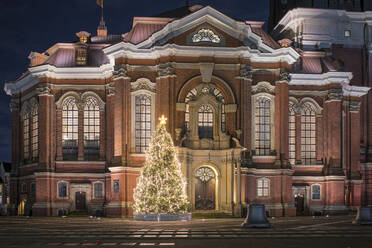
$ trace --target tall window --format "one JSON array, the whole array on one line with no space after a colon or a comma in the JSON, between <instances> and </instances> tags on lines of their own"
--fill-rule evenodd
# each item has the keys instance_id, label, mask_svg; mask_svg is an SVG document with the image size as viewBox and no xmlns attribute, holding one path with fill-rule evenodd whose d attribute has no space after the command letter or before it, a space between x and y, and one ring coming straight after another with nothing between
<instances>
[{"instance_id":1,"label":"tall window","mask_svg":"<svg viewBox=\"0 0 372 248\"><path fill-rule=\"evenodd\" d=\"M292 165L294 165L296 161L296 155L295 157L296 151L296 141L295 143L296 137L296 118L295 107L293 103L291 101L289 104L289 163Z\"/></svg>"},{"instance_id":2,"label":"tall window","mask_svg":"<svg viewBox=\"0 0 372 248\"><path fill-rule=\"evenodd\" d=\"M301 125L301 156L303 164L316 164L316 117L315 112L313 106L309 103L304 103L302 108Z\"/></svg>"},{"instance_id":3,"label":"tall window","mask_svg":"<svg viewBox=\"0 0 372 248\"><path fill-rule=\"evenodd\" d=\"M100 110L96 99L89 96L86 101L84 108L84 153L85 159L91 160L95 160L99 158L99 149L100 127Z\"/></svg>"},{"instance_id":4,"label":"tall window","mask_svg":"<svg viewBox=\"0 0 372 248\"><path fill-rule=\"evenodd\" d=\"M312 185L311 190L312 196L312 200L320 200L321 198L321 196L320 185Z\"/></svg>"},{"instance_id":5,"label":"tall window","mask_svg":"<svg viewBox=\"0 0 372 248\"><path fill-rule=\"evenodd\" d=\"M24 155L24 159L26 160L30 158L30 148L29 144L30 138L30 126L29 113L25 113L23 116L23 139Z\"/></svg>"},{"instance_id":6,"label":"tall window","mask_svg":"<svg viewBox=\"0 0 372 248\"><path fill-rule=\"evenodd\" d=\"M143 94L135 96L135 145L137 153L144 153L148 146L150 141L151 135L151 96Z\"/></svg>"},{"instance_id":7,"label":"tall window","mask_svg":"<svg viewBox=\"0 0 372 248\"><path fill-rule=\"evenodd\" d=\"M210 105L202 105L199 107L198 116L198 125L199 137L200 139L205 138L213 138L213 111Z\"/></svg>"},{"instance_id":8,"label":"tall window","mask_svg":"<svg viewBox=\"0 0 372 248\"><path fill-rule=\"evenodd\" d=\"M270 99L264 97L260 97L256 100L255 119L255 145L256 155L270 155L271 143L271 128L270 130L271 120Z\"/></svg>"},{"instance_id":9,"label":"tall window","mask_svg":"<svg viewBox=\"0 0 372 248\"><path fill-rule=\"evenodd\" d=\"M119 191L119 180L114 180L113 183L113 191L114 193L118 193Z\"/></svg>"},{"instance_id":10,"label":"tall window","mask_svg":"<svg viewBox=\"0 0 372 248\"><path fill-rule=\"evenodd\" d=\"M78 109L75 102L75 98L68 98L64 103L62 109L62 135L63 139L62 143L63 149L63 158L66 160L72 160L76 159L77 155L78 147Z\"/></svg>"},{"instance_id":11,"label":"tall window","mask_svg":"<svg viewBox=\"0 0 372 248\"><path fill-rule=\"evenodd\" d=\"M58 197L62 198L67 197L67 183L65 182L59 182L58 185Z\"/></svg>"},{"instance_id":12,"label":"tall window","mask_svg":"<svg viewBox=\"0 0 372 248\"><path fill-rule=\"evenodd\" d=\"M94 197L95 199L99 199L103 198L103 184L101 183L95 183L94 186Z\"/></svg>"},{"instance_id":13,"label":"tall window","mask_svg":"<svg viewBox=\"0 0 372 248\"><path fill-rule=\"evenodd\" d=\"M39 139L38 132L39 127L38 116L38 108L34 106L31 113L32 115L32 124L31 141L32 157L34 160L38 158L39 154L39 142L38 137Z\"/></svg>"},{"instance_id":14,"label":"tall window","mask_svg":"<svg viewBox=\"0 0 372 248\"><path fill-rule=\"evenodd\" d=\"M270 179L266 178L260 178L258 179L257 180L257 197L269 197L270 193Z\"/></svg>"}]
</instances>

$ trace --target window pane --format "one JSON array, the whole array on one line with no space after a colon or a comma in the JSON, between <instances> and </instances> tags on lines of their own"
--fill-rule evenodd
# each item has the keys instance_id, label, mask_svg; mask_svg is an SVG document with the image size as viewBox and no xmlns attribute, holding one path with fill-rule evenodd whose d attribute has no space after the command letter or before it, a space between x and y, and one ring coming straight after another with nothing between
<instances>
[{"instance_id":1,"label":"window pane","mask_svg":"<svg viewBox=\"0 0 372 248\"><path fill-rule=\"evenodd\" d=\"M301 119L301 156L303 164L316 164L316 124L315 111L313 106L309 103L305 103L302 108Z\"/></svg>"},{"instance_id":2,"label":"window pane","mask_svg":"<svg viewBox=\"0 0 372 248\"><path fill-rule=\"evenodd\" d=\"M135 115L135 127L136 153L144 153L148 147L149 141L151 137L151 96L144 94L135 96L135 105L136 103L135 110L136 110Z\"/></svg>"},{"instance_id":3,"label":"window pane","mask_svg":"<svg viewBox=\"0 0 372 248\"><path fill-rule=\"evenodd\" d=\"M270 99L264 97L260 97L256 100L255 119L255 145L256 155L269 155L271 147L271 128L270 126L271 122L270 103L271 105Z\"/></svg>"}]
</instances>

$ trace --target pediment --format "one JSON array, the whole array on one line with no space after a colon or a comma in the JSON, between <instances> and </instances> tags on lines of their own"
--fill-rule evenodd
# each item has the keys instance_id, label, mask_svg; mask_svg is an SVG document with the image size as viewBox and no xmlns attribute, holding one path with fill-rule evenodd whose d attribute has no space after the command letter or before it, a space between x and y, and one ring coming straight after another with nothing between
<instances>
[{"instance_id":1,"label":"pediment","mask_svg":"<svg viewBox=\"0 0 372 248\"><path fill-rule=\"evenodd\" d=\"M253 49L257 49L263 52L272 52L274 49L264 43L261 37L253 32L250 25L243 21L237 21L231 18L209 6L207 6L187 16L169 23L160 30L154 33L147 39L136 45L139 48L149 48L157 46L162 46L166 44L172 44L194 46L218 46L222 47L226 46L230 47L247 46Z\"/></svg>"}]
</instances>

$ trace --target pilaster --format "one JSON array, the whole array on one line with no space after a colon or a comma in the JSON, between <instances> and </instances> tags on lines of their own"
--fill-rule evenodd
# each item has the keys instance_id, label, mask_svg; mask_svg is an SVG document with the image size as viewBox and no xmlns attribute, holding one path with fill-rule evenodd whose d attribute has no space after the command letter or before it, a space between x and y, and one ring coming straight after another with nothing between
<instances>
[{"instance_id":1,"label":"pilaster","mask_svg":"<svg viewBox=\"0 0 372 248\"><path fill-rule=\"evenodd\" d=\"M48 171L52 170L52 162L54 159L55 154L53 153L54 149L54 134L55 130L54 123L54 97L51 93L51 86L47 84L43 84L37 88L39 101L39 168Z\"/></svg>"}]
</instances>

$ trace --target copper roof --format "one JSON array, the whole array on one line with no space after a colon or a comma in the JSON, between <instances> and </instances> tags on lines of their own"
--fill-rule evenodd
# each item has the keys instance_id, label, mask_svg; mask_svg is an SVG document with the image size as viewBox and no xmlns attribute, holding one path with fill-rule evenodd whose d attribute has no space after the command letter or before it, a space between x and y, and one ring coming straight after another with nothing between
<instances>
[{"instance_id":1,"label":"copper roof","mask_svg":"<svg viewBox=\"0 0 372 248\"><path fill-rule=\"evenodd\" d=\"M75 59L76 49L74 45L73 44L69 47L64 46L58 49L52 54L50 56L46 62L44 63L46 64L55 65L53 66L60 67L74 67L76 66ZM107 56L103 53L102 48L104 47L90 47L89 45L88 52L88 62L86 66L93 67L98 67L104 64L110 63L109 62L109 60Z\"/></svg>"},{"instance_id":2,"label":"copper roof","mask_svg":"<svg viewBox=\"0 0 372 248\"><path fill-rule=\"evenodd\" d=\"M147 39L154 33L162 29L166 24L156 24L138 23L132 29L129 33L125 35L124 40L125 41L135 44L138 44Z\"/></svg>"},{"instance_id":3,"label":"copper roof","mask_svg":"<svg viewBox=\"0 0 372 248\"><path fill-rule=\"evenodd\" d=\"M252 31L252 32L261 37L264 44L274 49L279 49L280 47L280 45L268 34L261 28L253 27L251 27Z\"/></svg>"}]
</instances>

